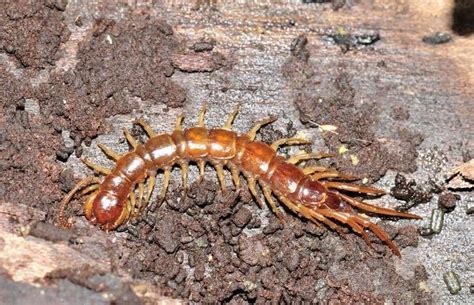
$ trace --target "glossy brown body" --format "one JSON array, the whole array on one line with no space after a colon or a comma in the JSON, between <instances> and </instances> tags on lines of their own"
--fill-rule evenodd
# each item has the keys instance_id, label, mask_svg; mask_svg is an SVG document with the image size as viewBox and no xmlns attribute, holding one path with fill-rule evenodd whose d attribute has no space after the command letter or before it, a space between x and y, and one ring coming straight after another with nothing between
<instances>
[{"instance_id":1,"label":"glossy brown body","mask_svg":"<svg viewBox=\"0 0 474 305\"><path fill-rule=\"evenodd\" d=\"M239 108L230 116L223 128L206 129L204 119L205 106L199 116L197 127L182 130L181 123L183 116L177 118L175 130L172 134L156 135L150 126L144 121L138 121L150 138L145 144L140 144L125 130L125 135L129 143L134 147L133 151L120 155L103 146L99 145L108 156L116 160L115 167L110 171L83 158L84 163L106 177L102 181L93 175L80 181L62 201L58 215L60 225L70 228L71 224L65 217L65 208L77 191L89 185L83 192L90 193L84 205L85 216L91 221L100 225L103 229L112 230L141 213L149 201L155 184L155 177L158 171L163 171L163 186L158 205L165 197L172 167L176 165L181 166L184 188L187 188L188 163L193 162L199 166L201 179L204 175L204 166L206 162L214 166L223 191L226 189L223 167L227 167L232 174L232 179L236 188L240 188L240 172L246 177L248 188L259 204L263 207L256 189L258 183L267 202L279 219L283 222L283 215L273 198L272 194L290 210L315 223L322 223L341 233L340 227L336 222L346 224L363 237L369 246L371 241L365 230L369 230L388 245L396 255L401 256L398 248L383 229L360 215L355 209L365 212L390 216L420 219L415 215L375 206L348 196L343 192L356 192L371 195L383 195L384 191L337 180L353 180L357 178L320 166L309 166L303 169L295 165L301 160L316 159L329 156L328 154L304 153L286 160L276 154L276 149L282 144L308 144L306 140L298 138L279 139L270 145L254 140L257 132L260 127L274 120L270 118L257 122L247 134L239 135L231 130L232 121L237 113ZM147 194L143 196L146 184Z\"/></svg>"}]
</instances>

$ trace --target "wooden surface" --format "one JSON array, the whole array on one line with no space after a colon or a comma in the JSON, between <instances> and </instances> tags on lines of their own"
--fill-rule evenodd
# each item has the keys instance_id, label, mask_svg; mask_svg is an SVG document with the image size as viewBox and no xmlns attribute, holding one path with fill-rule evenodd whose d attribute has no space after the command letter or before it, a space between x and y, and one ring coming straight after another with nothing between
<instances>
[{"instance_id":1,"label":"wooden surface","mask_svg":"<svg viewBox=\"0 0 474 305\"><path fill-rule=\"evenodd\" d=\"M65 12L66 21L71 31L71 38L61 46L66 55L57 62L56 70L67 70L74 66L78 43L90 35L94 16L100 15L120 19L123 13L119 8L159 16L169 23L183 44L182 55L194 43L203 40L216 40L214 51L225 57L225 64L211 74L205 71L216 69L211 58L180 57L175 62L185 72L177 71L171 78L187 90L187 98L183 109L171 109L166 113L162 112L163 106L140 101L140 107L131 114L109 118L110 131L93 141L93 149L87 148L85 155L107 163L94 144L104 143L122 151L126 148L118 142L122 127L129 126L134 117L143 116L152 121L156 130L169 131L177 114L184 110L193 119L204 100L209 102L208 125L220 125L236 103L242 103L242 111L235 124L237 130L246 130L258 119L272 114L281 118L275 125L275 130L286 134L288 122L293 122L296 129L306 134L315 142L313 149L325 148L317 129L302 125L294 101L301 92L327 94L334 79L342 73L350 75L356 102L375 101L380 115L375 130L380 138L390 138L397 126L423 134L425 140L418 148L417 171L409 175L419 181L443 181L449 170L463 163L462 152L474 152L474 37L453 35L453 40L447 44L431 45L422 42L422 37L440 31L451 32L450 27L453 1L401 1L377 0L372 1L348 1L341 9L334 11L329 4L303 4L298 1L263 1L232 4L215 1L196 1L190 4L185 1L168 1L158 4L136 1L127 6L109 1L83 3L70 0ZM438 303L467 303L472 296L468 291L474 277L472 268L473 236L465 233L474 230L471 216L466 215L465 208L472 199L472 191L463 193L457 209L447 217L443 234L432 239L421 239L418 247L403 251L403 260L393 262L401 275L417 263L423 263L429 275L427 288ZM13 226L6 220L9 214L25 217L25 209L19 210L20 205L2 202L0 213L0 269L16 281L34 284L48 273L58 269L98 264L98 269L109 270L108 260L102 261L85 257L67 244L57 244L20 234L19 226ZM284 67L291 59L291 44L301 34L308 39L309 60L305 66L314 76L289 78L284 76ZM324 36L342 32L354 34L378 33L381 40L367 47L355 47L344 54L339 46L328 42ZM460 274L463 291L454 297L449 294L441 277L448 266ZM393 123L389 113L394 106L402 106L409 110L409 120ZM423 216L423 225L428 225L430 210L437 206L434 198L430 203L416 208L413 212ZM153 287L144 288L135 283L134 290L141 298L148 292L148 300L158 300ZM87 172L75 156L65 164L79 176ZM395 173L390 171L378 184L387 190L391 187ZM72 25L79 14L84 19L84 26L79 28ZM28 219L42 219L41 212L36 210ZM194 67L203 73L189 73Z\"/></svg>"}]
</instances>

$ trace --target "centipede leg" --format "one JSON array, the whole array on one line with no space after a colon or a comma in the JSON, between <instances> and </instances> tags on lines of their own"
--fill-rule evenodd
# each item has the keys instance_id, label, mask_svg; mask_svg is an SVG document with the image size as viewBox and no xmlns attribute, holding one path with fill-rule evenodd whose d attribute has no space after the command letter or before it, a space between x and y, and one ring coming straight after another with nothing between
<instances>
[{"instance_id":1,"label":"centipede leg","mask_svg":"<svg viewBox=\"0 0 474 305\"><path fill-rule=\"evenodd\" d=\"M271 193L271 188L267 185L260 181L260 183L264 196L269 204L272 210L282 224L285 224L285 220L282 212L277 206L275 201L273 199Z\"/></svg>"},{"instance_id":2,"label":"centipede leg","mask_svg":"<svg viewBox=\"0 0 474 305\"><path fill-rule=\"evenodd\" d=\"M382 190L374 188L362 186L343 182L325 181L320 182L325 186L330 189L336 189L353 192L362 193L372 195L382 195L386 193Z\"/></svg>"},{"instance_id":3,"label":"centipede leg","mask_svg":"<svg viewBox=\"0 0 474 305\"><path fill-rule=\"evenodd\" d=\"M120 158L120 154L114 151L105 145L99 143L98 146L106 155L116 161Z\"/></svg>"},{"instance_id":4,"label":"centipede leg","mask_svg":"<svg viewBox=\"0 0 474 305\"><path fill-rule=\"evenodd\" d=\"M331 157L334 157L334 154L324 153L313 152L311 153L304 153L298 154L289 158L286 162L292 164L296 164L302 161L312 159L319 159Z\"/></svg>"},{"instance_id":5,"label":"centipede leg","mask_svg":"<svg viewBox=\"0 0 474 305\"><path fill-rule=\"evenodd\" d=\"M389 246L393 253L399 257L401 257L400 251L396 244L395 244L384 230L379 226L357 215L351 215L351 216L356 222L372 231L378 238Z\"/></svg>"},{"instance_id":6,"label":"centipede leg","mask_svg":"<svg viewBox=\"0 0 474 305\"><path fill-rule=\"evenodd\" d=\"M205 127L205 114L207 110L207 103L203 103L202 107L198 116L198 124L197 126L201 127Z\"/></svg>"},{"instance_id":7,"label":"centipede leg","mask_svg":"<svg viewBox=\"0 0 474 305\"><path fill-rule=\"evenodd\" d=\"M180 163L181 168L182 182L184 193L186 193L188 188L188 176L189 168L188 163L184 162Z\"/></svg>"},{"instance_id":8,"label":"centipede leg","mask_svg":"<svg viewBox=\"0 0 474 305\"><path fill-rule=\"evenodd\" d=\"M137 206L140 212L143 208L142 205L144 193L144 183L142 182L138 184L138 199Z\"/></svg>"},{"instance_id":9,"label":"centipede leg","mask_svg":"<svg viewBox=\"0 0 474 305\"><path fill-rule=\"evenodd\" d=\"M199 182L201 182L204 178L205 170L205 166L206 162L204 160L200 160L196 163L198 163L199 173Z\"/></svg>"},{"instance_id":10,"label":"centipede leg","mask_svg":"<svg viewBox=\"0 0 474 305\"><path fill-rule=\"evenodd\" d=\"M134 148L136 148L138 145L138 141L131 135L127 129L124 129L124 134L129 144Z\"/></svg>"},{"instance_id":11,"label":"centipede leg","mask_svg":"<svg viewBox=\"0 0 474 305\"><path fill-rule=\"evenodd\" d=\"M326 171L324 172L319 172L311 175L311 176L314 180L318 180L328 178L335 178L341 180L358 180L359 178L355 176L344 174L341 173L336 171Z\"/></svg>"},{"instance_id":12,"label":"centipede leg","mask_svg":"<svg viewBox=\"0 0 474 305\"><path fill-rule=\"evenodd\" d=\"M134 217L138 215L138 213L135 213L136 202L135 193L133 191L129 194L130 208L130 214Z\"/></svg>"},{"instance_id":13,"label":"centipede leg","mask_svg":"<svg viewBox=\"0 0 474 305\"><path fill-rule=\"evenodd\" d=\"M137 120L133 123L137 124L142 127L145 131L148 137L151 138L155 137L157 135L153 130L149 123L144 120L144 119L141 118Z\"/></svg>"},{"instance_id":14,"label":"centipede leg","mask_svg":"<svg viewBox=\"0 0 474 305\"><path fill-rule=\"evenodd\" d=\"M232 178L235 188L236 189L240 189L241 184L240 183L240 173L237 167L233 164L229 162L227 165L227 166L231 172Z\"/></svg>"},{"instance_id":15,"label":"centipede leg","mask_svg":"<svg viewBox=\"0 0 474 305\"><path fill-rule=\"evenodd\" d=\"M71 223L67 220L64 214L68 203L70 202L75 193L87 186L93 184L97 184L100 182L99 178L93 176L89 176L84 179L78 182L75 186L67 195L63 200L60 205L59 207L58 218L58 224L63 227L70 227Z\"/></svg>"},{"instance_id":16,"label":"centipede leg","mask_svg":"<svg viewBox=\"0 0 474 305\"><path fill-rule=\"evenodd\" d=\"M421 219L421 217L413 214L401 212L391 209L374 206L341 193L333 192L339 196L342 199L351 205L361 210L371 212L377 214L383 215L400 217L414 219Z\"/></svg>"},{"instance_id":17,"label":"centipede leg","mask_svg":"<svg viewBox=\"0 0 474 305\"><path fill-rule=\"evenodd\" d=\"M151 197L154 187L156 183L156 173L154 172L149 174L151 175L150 176L147 181L147 192L142 210L147 206Z\"/></svg>"},{"instance_id":18,"label":"centipede leg","mask_svg":"<svg viewBox=\"0 0 474 305\"><path fill-rule=\"evenodd\" d=\"M111 171L111 170L107 168L100 165L98 165L89 160L85 158L81 158L81 161L89 167L95 171L101 174L105 175L109 175Z\"/></svg>"},{"instance_id":19,"label":"centipede leg","mask_svg":"<svg viewBox=\"0 0 474 305\"><path fill-rule=\"evenodd\" d=\"M277 118L272 117L260 121L255 124L247 134L250 139L251 140L253 141L254 140L259 129L264 126L277 120Z\"/></svg>"},{"instance_id":20,"label":"centipede leg","mask_svg":"<svg viewBox=\"0 0 474 305\"><path fill-rule=\"evenodd\" d=\"M251 177L247 177L248 187L252 195L253 195L261 209L263 209L265 206L264 202L262 200L258 194L256 187L256 182L255 178Z\"/></svg>"},{"instance_id":21,"label":"centipede leg","mask_svg":"<svg viewBox=\"0 0 474 305\"><path fill-rule=\"evenodd\" d=\"M343 213L330 209L317 209L316 211L321 214L329 218L335 219L350 226L356 233L360 234L366 243L369 247L372 247L371 244L368 234L364 231L364 228L359 225L351 216L345 213Z\"/></svg>"},{"instance_id":22,"label":"centipede leg","mask_svg":"<svg viewBox=\"0 0 474 305\"><path fill-rule=\"evenodd\" d=\"M157 204L150 208L153 211L160 207L163 202L165 199L171 176L171 169L166 169L164 170L163 181L163 185L160 193L158 196Z\"/></svg>"},{"instance_id":23,"label":"centipede leg","mask_svg":"<svg viewBox=\"0 0 474 305\"><path fill-rule=\"evenodd\" d=\"M299 138L293 137L295 138L283 138L276 141L271 144L272 149L276 151L280 146L285 145L294 145L307 144L311 144L311 141L307 140L308 139Z\"/></svg>"},{"instance_id":24,"label":"centipede leg","mask_svg":"<svg viewBox=\"0 0 474 305\"><path fill-rule=\"evenodd\" d=\"M221 186L222 192L225 193L227 192L227 189L225 183L225 179L224 172L222 164L216 163L212 165L215 167L218 179Z\"/></svg>"},{"instance_id":25,"label":"centipede leg","mask_svg":"<svg viewBox=\"0 0 474 305\"><path fill-rule=\"evenodd\" d=\"M240 105L238 104L235 108L234 110L228 118L224 126L222 127L225 129L231 130L232 129L232 125L235 118L240 110Z\"/></svg>"},{"instance_id":26,"label":"centipede leg","mask_svg":"<svg viewBox=\"0 0 474 305\"><path fill-rule=\"evenodd\" d=\"M301 215L315 224L320 225L319 221L323 223L337 232L342 236L345 236L340 226L335 223L323 215L314 210L309 208L302 205L298 205L294 203L287 198L283 196L278 196L279 200L285 204L288 208L297 214Z\"/></svg>"},{"instance_id":27,"label":"centipede leg","mask_svg":"<svg viewBox=\"0 0 474 305\"><path fill-rule=\"evenodd\" d=\"M309 166L304 168L303 167L303 171L305 175L309 175L314 173L317 172L323 172L329 170L327 167L321 166Z\"/></svg>"}]
</instances>

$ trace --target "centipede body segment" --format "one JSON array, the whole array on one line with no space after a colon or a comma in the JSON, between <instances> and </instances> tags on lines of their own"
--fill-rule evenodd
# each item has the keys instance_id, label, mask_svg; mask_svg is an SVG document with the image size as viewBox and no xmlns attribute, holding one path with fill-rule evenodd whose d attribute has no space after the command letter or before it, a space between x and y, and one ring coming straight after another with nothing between
<instances>
[{"instance_id":1,"label":"centipede body segment","mask_svg":"<svg viewBox=\"0 0 474 305\"><path fill-rule=\"evenodd\" d=\"M349 196L346 192L373 195L381 195L385 193L380 190L347 182L358 178L320 166L298 167L299 163L304 160L330 157L330 154L316 153L304 153L285 159L277 154L278 148L282 145L309 144L307 140L298 138L287 138L278 140L271 145L255 140L258 130L266 124L273 122L274 118L265 119L256 123L247 134L239 135L231 129L233 121L239 111L239 107L231 114L223 127L209 129L205 127L206 104L199 114L197 126L182 130L183 114L176 119L176 125L172 134L156 134L145 120L136 121L147 133L149 140L142 145L125 129L125 136L134 150L121 155L103 145L99 144L104 153L116 162L114 168L110 169L97 165L86 159L81 159L85 164L105 177L101 179L94 176L87 177L79 182L62 201L59 210L58 221L61 226L68 227L72 225L65 216L65 210L75 193L82 189L82 194L89 194L84 204L85 215L88 220L106 230L112 230L143 212L149 203L155 184L157 174L163 173L163 184L158 197L158 203L162 202L166 195L172 169L176 165L180 166L183 186L186 192L188 180L188 165L193 162L199 167L200 179L204 176L205 163L211 164L215 168L222 191L226 191L224 168L229 170L236 190L241 187L241 174L246 178L249 191L254 196L261 207L265 206L258 193L260 187L266 202L279 219L283 221L283 213L277 202L281 203L295 213L317 224L322 223L341 233L340 224L346 224L363 237L370 247L370 242L366 229L371 231L391 248L394 254L400 256L399 249L381 227L370 221L359 212L406 218L420 219L419 216L390 209L375 206Z\"/></svg>"}]
</instances>

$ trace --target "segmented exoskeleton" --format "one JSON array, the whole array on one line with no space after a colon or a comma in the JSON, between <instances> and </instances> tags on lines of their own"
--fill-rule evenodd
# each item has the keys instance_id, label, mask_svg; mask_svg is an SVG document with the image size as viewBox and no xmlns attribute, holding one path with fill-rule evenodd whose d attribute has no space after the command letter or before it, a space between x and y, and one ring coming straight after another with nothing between
<instances>
[{"instance_id":1,"label":"segmented exoskeleton","mask_svg":"<svg viewBox=\"0 0 474 305\"><path fill-rule=\"evenodd\" d=\"M78 183L63 200L59 209L59 224L68 228L71 224L64 215L66 206L76 192L83 188L82 194L90 193L84 205L85 217L105 230L112 230L143 212L151 197L158 170L164 173L162 189L158 199L160 203L164 200L167 190L173 166L180 165L182 173L183 186L186 190L188 177L188 164L193 161L198 165L201 179L204 175L205 163L213 164L223 192L226 191L224 168L230 170L235 188L241 188L240 174L246 177L249 190L263 209L264 205L257 192L258 183L266 200L275 214L283 223L283 215L272 195L279 199L287 208L317 224L322 223L341 233L338 223L346 224L363 237L370 247L369 237L365 229L369 229L379 238L387 244L396 255L400 256L399 249L382 228L358 214L355 210L390 216L419 219L419 216L390 209L374 206L346 195L341 192L353 192L371 195L381 195L385 193L381 190L340 181L348 181L358 179L321 166L311 166L302 169L296 165L304 160L325 158L332 155L321 153L305 153L296 155L286 160L275 153L281 145L310 144L307 140L299 138L287 138L278 140L270 145L255 140L256 133L263 125L273 122L274 118L265 119L256 123L247 134L239 135L230 129L239 109L238 105L222 128L206 129L204 122L205 104L199 114L197 126L182 130L183 115L177 117L175 131L171 134L156 134L144 120L137 120L150 138L145 144L139 144L126 129L124 133L133 150L121 155L103 145L99 145L106 155L116 161L115 167L111 170L95 164L86 159L81 159L84 163L106 177L101 180L94 176L87 177Z\"/></svg>"}]
</instances>

